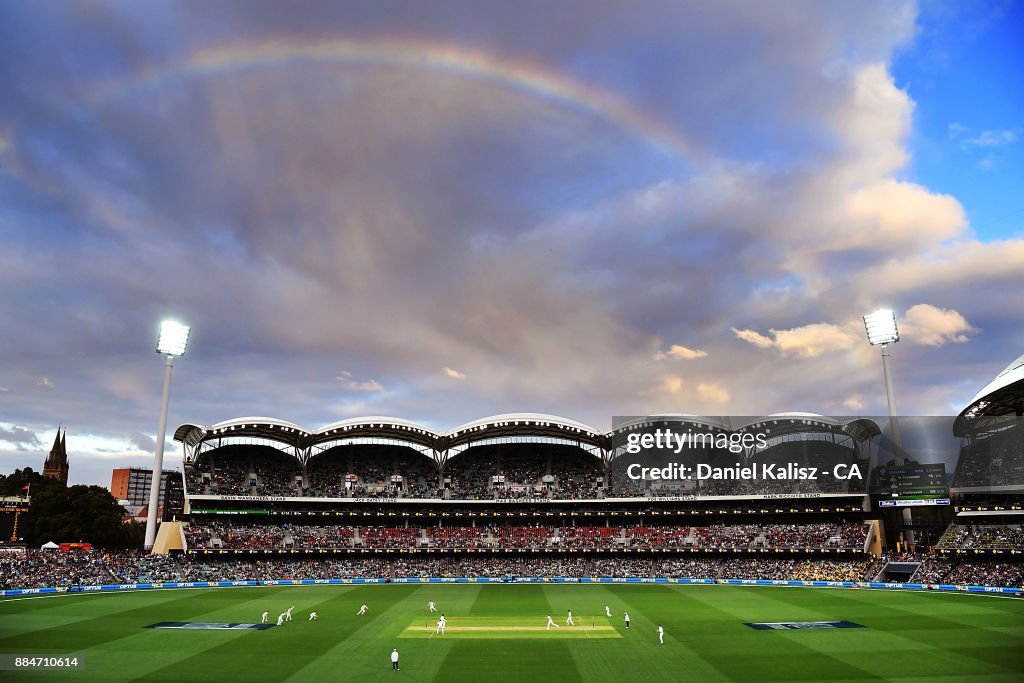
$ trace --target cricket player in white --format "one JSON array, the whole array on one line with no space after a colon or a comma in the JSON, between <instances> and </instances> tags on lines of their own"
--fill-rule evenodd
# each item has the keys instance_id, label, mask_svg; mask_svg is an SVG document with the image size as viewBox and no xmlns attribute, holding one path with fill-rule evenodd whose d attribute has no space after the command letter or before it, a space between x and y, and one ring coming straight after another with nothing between
<instances>
[{"instance_id":1,"label":"cricket player in white","mask_svg":"<svg viewBox=\"0 0 1024 683\"><path fill-rule=\"evenodd\" d=\"M546 630L550 630L550 629L553 625L556 629L559 628L559 625L555 623L550 615L547 615L547 625Z\"/></svg>"},{"instance_id":2,"label":"cricket player in white","mask_svg":"<svg viewBox=\"0 0 1024 683\"><path fill-rule=\"evenodd\" d=\"M285 615L286 617L285 613L281 613L278 618L277 621L277 626L282 626L284 623Z\"/></svg>"},{"instance_id":3,"label":"cricket player in white","mask_svg":"<svg viewBox=\"0 0 1024 683\"><path fill-rule=\"evenodd\" d=\"M393 666L393 670L398 671L399 669L399 654L396 648L392 650L391 657L391 661Z\"/></svg>"},{"instance_id":4,"label":"cricket player in white","mask_svg":"<svg viewBox=\"0 0 1024 683\"><path fill-rule=\"evenodd\" d=\"M356 615L362 615L366 613L367 609L367 604L362 604L359 611Z\"/></svg>"},{"instance_id":5,"label":"cricket player in white","mask_svg":"<svg viewBox=\"0 0 1024 683\"><path fill-rule=\"evenodd\" d=\"M432 613L437 612L437 609L435 603L431 600L428 604L428 611Z\"/></svg>"},{"instance_id":6,"label":"cricket player in white","mask_svg":"<svg viewBox=\"0 0 1024 683\"><path fill-rule=\"evenodd\" d=\"M627 611L624 614L625 624L625 628L628 629L630 628L630 617Z\"/></svg>"},{"instance_id":7,"label":"cricket player in white","mask_svg":"<svg viewBox=\"0 0 1024 683\"><path fill-rule=\"evenodd\" d=\"M286 621L290 621L293 620L292 611L293 613L294 606L292 606L287 609L286 614Z\"/></svg>"},{"instance_id":8,"label":"cricket player in white","mask_svg":"<svg viewBox=\"0 0 1024 683\"><path fill-rule=\"evenodd\" d=\"M261 616L261 624L265 624L268 623L268 611L264 611Z\"/></svg>"},{"instance_id":9,"label":"cricket player in white","mask_svg":"<svg viewBox=\"0 0 1024 683\"><path fill-rule=\"evenodd\" d=\"M664 644L664 631L663 626L659 623L658 630L659 640L660 644Z\"/></svg>"},{"instance_id":10,"label":"cricket player in white","mask_svg":"<svg viewBox=\"0 0 1024 683\"><path fill-rule=\"evenodd\" d=\"M568 610L568 614L566 624L569 625L574 625L574 623L571 610Z\"/></svg>"},{"instance_id":11,"label":"cricket player in white","mask_svg":"<svg viewBox=\"0 0 1024 683\"><path fill-rule=\"evenodd\" d=\"M439 633L443 636L444 634L445 636L446 619L443 613L438 620L437 626L435 630L435 635Z\"/></svg>"},{"instance_id":12,"label":"cricket player in white","mask_svg":"<svg viewBox=\"0 0 1024 683\"><path fill-rule=\"evenodd\" d=\"M606 615L606 617L612 617L612 614L608 605L605 605L604 607Z\"/></svg>"},{"instance_id":13,"label":"cricket player in white","mask_svg":"<svg viewBox=\"0 0 1024 683\"><path fill-rule=\"evenodd\" d=\"M312 611L309 616L309 621L314 621L318 620L318 616L316 611Z\"/></svg>"}]
</instances>

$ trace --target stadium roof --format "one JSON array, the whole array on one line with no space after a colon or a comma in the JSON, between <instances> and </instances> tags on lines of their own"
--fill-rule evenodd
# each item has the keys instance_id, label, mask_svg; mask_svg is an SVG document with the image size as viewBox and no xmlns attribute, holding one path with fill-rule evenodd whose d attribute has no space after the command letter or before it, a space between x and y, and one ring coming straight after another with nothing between
<instances>
[{"instance_id":1,"label":"stadium roof","mask_svg":"<svg viewBox=\"0 0 1024 683\"><path fill-rule=\"evenodd\" d=\"M611 452L613 438L628 431L675 423L724 431L738 431L769 424L775 433L797 433L823 427L844 432L860 441L881 434L878 426L868 418L843 420L809 413L786 413L753 420L737 428L731 427L719 418L680 414L633 418L604 433L580 422L558 416L534 413L508 413L474 420L446 432L437 432L424 425L399 418L376 416L346 419L315 430L308 430L291 422L267 417L241 417L209 425L185 423L175 430L174 439L184 444L187 451L196 452L204 442L236 437L265 439L292 448L303 459L310 457L314 448L340 441L383 439L401 442L441 454L458 447L465 448L481 441L517 437L533 437L564 440Z\"/></svg>"},{"instance_id":2,"label":"stadium roof","mask_svg":"<svg viewBox=\"0 0 1024 683\"><path fill-rule=\"evenodd\" d=\"M426 426L404 419L381 416L351 418L328 425L312 433L309 445L317 445L341 439L380 438L400 440L430 448L435 446L437 435Z\"/></svg>"},{"instance_id":3,"label":"stadium roof","mask_svg":"<svg viewBox=\"0 0 1024 683\"><path fill-rule=\"evenodd\" d=\"M954 435L963 437L977 425L969 424L979 418L1007 416L1017 414L1024 405L1024 354L1013 361L990 382L976 394L969 404L961 413L954 424Z\"/></svg>"},{"instance_id":4,"label":"stadium roof","mask_svg":"<svg viewBox=\"0 0 1024 683\"><path fill-rule=\"evenodd\" d=\"M485 439L515 436L531 436L567 439L599 447L603 445L604 434L580 422L552 415L533 413L509 413L484 418L465 423L446 433L439 435L442 447L448 448L468 444Z\"/></svg>"},{"instance_id":5,"label":"stadium roof","mask_svg":"<svg viewBox=\"0 0 1024 683\"><path fill-rule=\"evenodd\" d=\"M650 416L637 416L626 419L616 424L609 434L615 435L646 428L657 425L664 425L675 424L705 427L717 430L728 431L730 427L723 421L714 417L677 413L670 413Z\"/></svg>"},{"instance_id":6,"label":"stadium roof","mask_svg":"<svg viewBox=\"0 0 1024 683\"><path fill-rule=\"evenodd\" d=\"M773 436L800 433L813 429L826 429L830 431L841 431L860 441L868 439L881 434L881 430L874 421L866 418L836 418L813 413L791 412L775 414L753 420L742 425L737 431L750 431L756 427L769 426Z\"/></svg>"}]
</instances>

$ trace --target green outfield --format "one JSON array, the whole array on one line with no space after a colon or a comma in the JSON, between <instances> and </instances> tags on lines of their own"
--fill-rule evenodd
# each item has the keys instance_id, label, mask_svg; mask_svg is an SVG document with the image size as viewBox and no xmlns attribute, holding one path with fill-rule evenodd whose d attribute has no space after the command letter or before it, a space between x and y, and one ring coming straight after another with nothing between
<instances>
[{"instance_id":1,"label":"green outfield","mask_svg":"<svg viewBox=\"0 0 1024 683\"><path fill-rule=\"evenodd\" d=\"M0 601L0 654L78 654L85 667L79 670L0 672L0 679L23 681L208 681L212 682L390 680L458 682L543 681L1019 681L1024 680L1024 600L951 594L738 586L590 585L479 585L469 584L276 587L146 591L116 594L87 594ZM146 628L159 622L253 623L267 610L272 620L293 605L295 621L265 630L199 630ZM817 622L850 621L863 628L754 630L747 623ZM449 620L446 636L432 635L437 618L426 610L432 599ZM389 655L397 647L402 671L392 672ZM565 626L566 611L572 609L577 627ZM665 645L658 645L657 624L665 626ZM546 615L550 614L561 628L546 630ZM625 629L623 612L629 611L633 627ZM310 610L318 611L319 621L307 621ZM609 605L614 618L604 618L604 605ZM368 614L355 615L365 602Z\"/></svg>"}]
</instances>

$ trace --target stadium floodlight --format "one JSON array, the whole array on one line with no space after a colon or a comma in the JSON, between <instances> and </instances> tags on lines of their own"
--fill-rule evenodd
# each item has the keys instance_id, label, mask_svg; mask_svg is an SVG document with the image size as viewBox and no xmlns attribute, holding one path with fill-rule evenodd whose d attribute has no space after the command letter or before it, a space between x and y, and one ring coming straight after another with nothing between
<instances>
[{"instance_id":1,"label":"stadium floodlight","mask_svg":"<svg viewBox=\"0 0 1024 683\"><path fill-rule=\"evenodd\" d=\"M172 356L182 356L185 352L188 338L190 331L190 327L171 320L162 321L156 351L160 354Z\"/></svg>"},{"instance_id":2,"label":"stadium floodlight","mask_svg":"<svg viewBox=\"0 0 1024 683\"><path fill-rule=\"evenodd\" d=\"M182 356L185 352L191 327L167 319L161 325L156 349L157 353L165 355L165 367L161 409L158 424L156 447L154 457L144 546L145 550L151 550L155 542L157 527L156 517L159 506L159 498L162 480L162 466L170 387L174 356Z\"/></svg>"},{"instance_id":3,"label":"stadium floodlight","mask_svg":"<svg viewBox=\"0 0 1024 683\"><path fill-rule=\"evenodd\" d=\"M883 364L883 369L889 416L891 438L893 445L894 464L903 465L901 437L896 413L894 391L890 363L889 345L899 341L899 333L895 313L890 309L880 309L863 317L868 340L872 346L880 346ZM904 537L907 542L914 544L913 529L904 528ZM902 516L904 523L908 525L912 522L909 508L904 508Z\"/></svg>"},{"instance_id":4,"label":"stadium floodlight","mask_svg":"<svg viewBox=\"0 0 1024 683\"><path fill-rule=\"evenodd\" d=\"M902 464L902 458L898 451L901 447L901 442L897 419L895 413L895 402L893 385L890 367L890 358L889 345L899 341L899 333L894 312L890 309L880 309L863 317L869 343L873 346L881 346L881 351L892 438L895 448L894 455L897 464Z\"/></svg>"},{"instance_id":5,"label":"stadium floodlight","mask_svg":"<svg viewBox=\"0 0 1024 683\"><path fill-rule=\"evenodd\" d=\"M863 317L869 343L874 346L883 346L899 341L899 334L894 311L887 309L880 309Z\"/></svg>"}]
</instances>

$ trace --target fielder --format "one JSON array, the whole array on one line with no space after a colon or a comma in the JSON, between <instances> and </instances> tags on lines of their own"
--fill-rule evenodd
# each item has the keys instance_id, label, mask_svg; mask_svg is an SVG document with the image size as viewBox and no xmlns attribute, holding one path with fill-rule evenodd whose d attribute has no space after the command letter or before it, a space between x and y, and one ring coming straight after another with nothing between
<instances>
[{"instance_id":1,"label":"fielder","mask_svg":"<svg viewBox=\"0 0 1024 683\"><path fill-rule=\"evenodd\" d=\"M367 604L362 604L356 616L365 614L367 610Z\"/></svg>"},{"instance_id":2,"label":"fielder","mask_svg":"<svg viewBox=\"0 0 1024 683\"><path fill-rule=\"evenodd\" d=\"M261 624L265 624L268 623L268 611L264 611L261 616Z\"/></svg>"},{"instance_id":3,"label":"fielder","mask_svg":"<svg viewBox=\"0 0 1024 683\"><path fill-rule=\"evenodd\" d=\"M435 603L431 600L428 604L428 609L430 613L438 612Z\"/></svg>"},{"instance_id":4,"label":"fielder","mask_svg":"<svg viewBox=\"0 0 1024 683\"><path fill-rule=\"evenodd\" d=\"M568 614L566 624L569 625L575 625L573 619L572 613L571 610L568 610Z\"/></svg>"},{"instance_id":5,"label":"fielder","mask_svg":"<svg viewBox=\"0 0 1024 683\"><path fill-rule=\"evenodd\" d=\"M627 629L631 628L630 627L630 617L627 611L624 613L625 627Z\"/></svg>"},{"instance_id":6,"label":"fielder","mask_svg":"<svg viewBox=\"0 0 1024 683\"><path fill-rule=\"evenodd\" d=\"M443 613L438 620L434 635L440 634L441 636L445 635L446 619Z\"/></svg>"},{"instance_id":7,"label":"fielder","mask_svg":"<svg viewBox=\"0 0 1024 683\"><path fill-rule=\"evenodd\" d=\"M547 615L547 625L546 630L550 630L551 627L560 628L558 624L555 623L550 615Z\"/></svg>"},{"instance_id":8,"label":"fielder","mask_svg":"<svg viewBox=\"0 0 1024 683\"><path fill-rule=\"evenodd\" d=\"M294 606L292 606L287 609L286 614L286 621L290 621L293 620L292 611L293 613Z\"/></svg>"},{"instance_id":9,"label":"fielder","mask_svg":"<svg viewBox=\"0 0 1024 683\"><path fill-rule=\"evenodd\" d=\"M286 615L285 613L281 613L278 618L276 626L280 626L284 625L284 620Z\"/></svg>"},{"instance_id":10,"label":"fielder","mask_svg":"<svg viewBox=\"0 0 1024 683\"><path fill-rule=\"evenodd\" d=\"M608 605L604 606L606 617L612 618L612 614Z\"/></svg>"},{"instance_id":11,"label":"fielder","mask_svg":"<svg viewBox=\"0 0 1024 683\"><path fill-rule=\"evenodd\" d=\"M309 621L314 621L318 620L318 615L316 611L312 611L309 616Z\"/></svg>"},{"instance_id":12,"label":"fielder","mask_svg":"<svg viewBox=\"0 0 1024 683\"><path fill-rule=\"evenodd\" d=\"M663 626L659 623L658 630L659 642L662 646L664 643L664 631Z\"/></svg>"}]
</instances>

